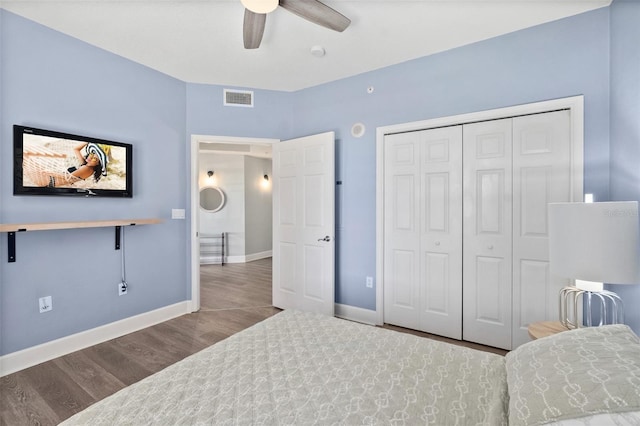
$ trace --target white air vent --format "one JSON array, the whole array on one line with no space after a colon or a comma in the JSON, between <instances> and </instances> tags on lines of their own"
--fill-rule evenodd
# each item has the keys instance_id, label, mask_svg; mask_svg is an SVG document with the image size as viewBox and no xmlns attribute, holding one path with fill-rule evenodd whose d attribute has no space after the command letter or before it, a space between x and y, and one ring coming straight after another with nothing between
<instances>
[{"instance_id":1,"label":"white air vent","mask_svg":"<svg viewBox=\"0 0 640 426\"><path fill-rule=\"evenodd\" d=\"M244 91L236 90L224 89L224 105L227 106L253 107L253 91Z\"/></svg>"}]
</instances>

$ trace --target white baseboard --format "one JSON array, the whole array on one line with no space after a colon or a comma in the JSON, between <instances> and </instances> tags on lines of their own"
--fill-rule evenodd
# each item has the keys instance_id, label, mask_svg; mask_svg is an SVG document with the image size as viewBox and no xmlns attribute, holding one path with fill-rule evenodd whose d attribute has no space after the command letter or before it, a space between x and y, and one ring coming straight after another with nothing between
<instances>
[{"instance_id":1,"label":"white baseboard","mask_svg":"<svg viewBox=\"0 0 640 426\"><path fill-rule=\"evenodd\" d=\"M249 262L261 259L266 258L272 257L272 250L268 250L268 251L250 254L245 256L246 260L246 262Z\"/></svg>"},{"instance_id":2,"label":"white baseboard","mask_svg":"<svg viewBox=\"0 0 640 426\"><path fill-rule=\"evenodd\" d=\"M340 304L335 304L335 316L341 318L371 325L376 325L377 323L378 315L376 311Z\"/></svg>"},{"instance_id":3,"label":"white baseboard","mask_svg":"<svg viewBox=\"0 0 640 426\"><path fill-rule=\"evenodd\" d=\"M227 256L225 259L225 263L245 263L265 258L272 257L272 250L247 255L231 256Z\"/></svg>"},{"instance_id":4,"label":"white baseboard","mask_svg":"<svg viewBox=\"0 0 640 426\"><path fill-rule=\"evenodd\" d=\"M104 342L177 317L189 313L189 302L185 301L151 311L68 336L15 352L0 357L0 377L10 374L55 358Z\"/></svg>"}]
</instances>

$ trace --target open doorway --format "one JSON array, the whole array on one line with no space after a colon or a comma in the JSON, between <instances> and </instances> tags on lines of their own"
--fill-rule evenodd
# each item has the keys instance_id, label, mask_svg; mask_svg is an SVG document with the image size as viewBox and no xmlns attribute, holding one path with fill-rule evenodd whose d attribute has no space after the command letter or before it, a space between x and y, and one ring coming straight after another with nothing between
<instances>
[{"instance_id":1,"label":"open doorway","mask_svg":"<svg viewBox=\"0 0 640 426\"><path fill-rule=\"evenodd\" d=\"M270 305L272 232L271 225L271 145L278 140L265 139L207 136L192 136L191 157L191 258L192 286L191 311L236 308L249 304L256 307ZM223 200L221 208L205 209L200 207L200 191L205 188L217 188ZM224 235L224 254L209 255L206 241L221 241L215 237ZM268 277L268 286L266 291L264 282ZM254 284L263 289L249 288Z\"/></svg>"},{"instance_id":2,"label":"open doorway","mask_svg":"<svg viewBox=\"0 0 640 426\"><path fill-rule=\"evenodd\" d=\"M268 257L243 263L230 263L223 266L212 264L200 264L200 276L201 288L200 293L201 305L200 312L221 310L238 309L266 308L272 306L272 257Z\"/></svg>"}]
</instances>

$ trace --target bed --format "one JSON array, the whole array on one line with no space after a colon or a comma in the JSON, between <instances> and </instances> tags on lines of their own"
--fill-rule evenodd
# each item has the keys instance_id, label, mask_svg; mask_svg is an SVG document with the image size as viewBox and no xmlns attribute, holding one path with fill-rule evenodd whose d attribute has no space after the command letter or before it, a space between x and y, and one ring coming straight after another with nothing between
<instances>
[{"instance_id":1,"label":"bed","mask_svg":"<svg viewBox=\"0 0 640 426\"><path fill-rule=\"evenodd\" d=\"M640 425L640 340L625 324L573 330L528 343L503 356L336 318L290 310L285 310L120 391L66 420L63 425L411 425L423 424L444 425Z\"/></svg>"}]
</instances>

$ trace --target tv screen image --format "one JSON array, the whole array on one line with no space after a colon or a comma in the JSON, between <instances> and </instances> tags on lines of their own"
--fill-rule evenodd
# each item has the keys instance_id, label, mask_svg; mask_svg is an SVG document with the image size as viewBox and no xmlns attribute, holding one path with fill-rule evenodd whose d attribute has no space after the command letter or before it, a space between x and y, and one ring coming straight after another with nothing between
<instances>
[{"instance_id":1,"label":"tv screen image","mask_svg":"<svg viewBox=\"0 0 640 426\"><path fill-rule=\"evenodd\" d=\"M57 132L20 126L14 126L15 171L14 176L14 195L95 195L125 197L131 197L131 188L132 146L128 144Z\"/></svg>"}]
</instances>

